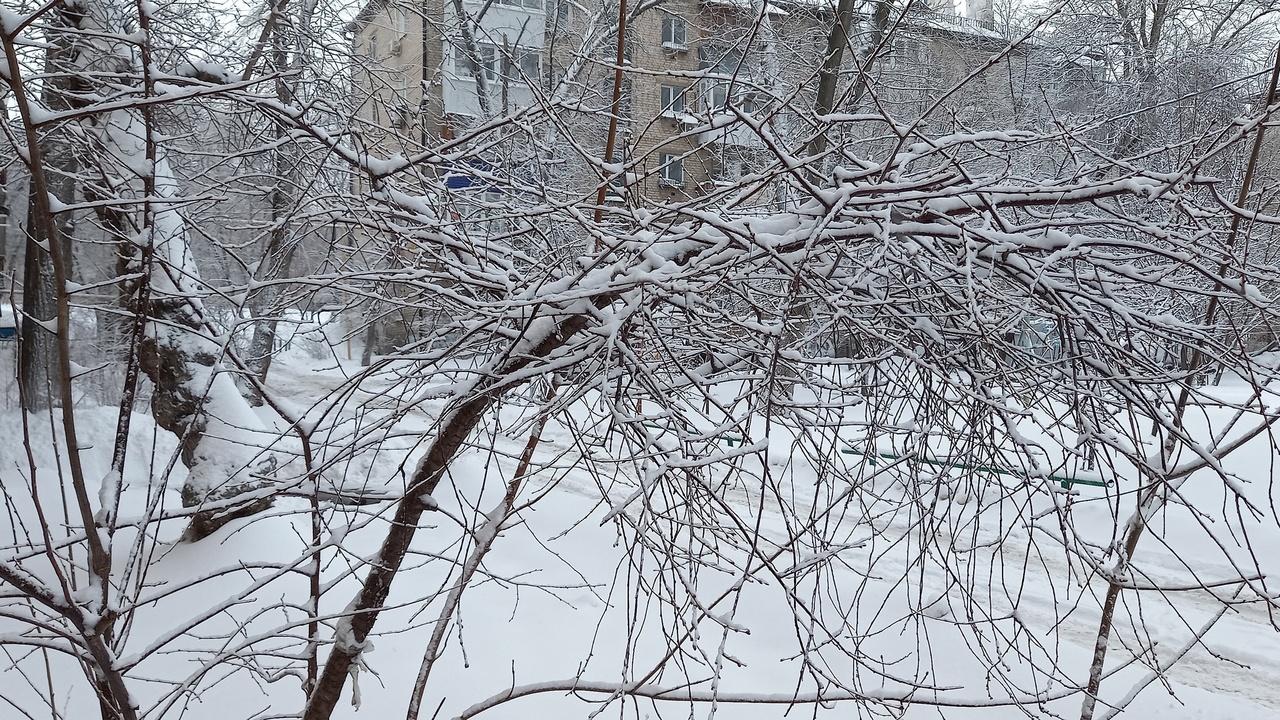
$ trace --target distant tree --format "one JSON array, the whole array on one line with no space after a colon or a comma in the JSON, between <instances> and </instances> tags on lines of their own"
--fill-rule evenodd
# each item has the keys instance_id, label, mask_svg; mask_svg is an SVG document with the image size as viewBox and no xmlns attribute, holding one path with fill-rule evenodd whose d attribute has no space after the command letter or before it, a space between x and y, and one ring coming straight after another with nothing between
<instances>
[{"instance_id":1,"label":"distant tree","mask_svg":"<svg viewBox=\"0 0 1280 720\"><path fill-rule=\"evenodd\" d=\"M1178 162L1186 157L1185 144L1202 149L1211 145L1213 132L1259 99L1261 83L1252 75L1274 46L1272 27L1280 5L1268 0L1241 3L1170 0L1122 0L1115 2L1072 0L1055 11L1046 22L1051 31L1037 37L1048 51L1039 55L1051 69L1045 75L1060 80L1060 88L1045 87L1046 92L1075 94L1061 99L1079 115L1094 122L1093 133L1107 151L1119 157L1151 157L1152 161ZM1231 161L1238 167L1244 165L1237 156Z\"/></svg>"}]
</instances>

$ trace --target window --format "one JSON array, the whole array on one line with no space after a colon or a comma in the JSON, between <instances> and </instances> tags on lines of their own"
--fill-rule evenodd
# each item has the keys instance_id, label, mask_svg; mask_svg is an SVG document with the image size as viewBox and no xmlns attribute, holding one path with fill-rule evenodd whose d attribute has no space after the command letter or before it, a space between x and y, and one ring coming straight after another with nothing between
<instances>
[{"instance_id":1,"label":"window","mask_svg":"<svg viewBox=\"0 0 1280 720\"><path fill-rule=\"evenodd\" d=\"M706 111L714 114L728 111L731 105L742 112L749 114L757 112L759 108L756 93L743 83L732 83L728 81L718 81L711 84L705 95Z\"/></svg>"},{"instance_id":2,"label":"window","mask_svg":"<svg viewBox=\"0 0 1280 720\"><path fill-rule=\"evenodd\" d=\"M698 52L700 69L709 70L713 73L725 76L732 76L741 75L748 72L749 68L744 62L744 58L741 49L734 46L727 46L713 40L700 47Z\"/></svg>"},{"instance_id":3,"label":"window","mask_svg":"<svg viewBox=\"0 0 1280 720\"><path fill-rule=\"evenodd\" d=\"M397 56L401 54L403 41L407 35L408 29L408 16L406 11L402 8L393 8L390 12L390 21L391 39L388 44L388 54L391 56Z\"/></svg>"},{"instance_id":4,"label":"window","mask_svg":"<svg viewBox=\"0 0 1280 720\"><path fill-rule=\"evenodd\" d=\"M685 112L685 105L684 88L676 86L662 85L660 89L662 108L661 114L664 116L675 117Z\"/></svg>"},{"instance_id":5,"label":"window","mask_svg":"<svg viewBox=\"0 0 1280 720\"><path fill-rule=\"evenodd\" d=\"M510 53L496 46L481 43L477 45L479 53L479 66L483 67L489 82L498 82L505 78L508 82L520 84L537 84L541 79L541 59L539 51L517 47L510 48ZM474 76L478 69L476 61L466 55L464 49L458 48L459 64Z\"/></svg>"},{"instance_id":6,"label":"window","mask_svg":"<svg viewBox=\"0 0 1280 720\"><path fill-rule=\"evenodd\" d=\"M569 25L571 5L570 0L548 0L548 14L552 22L553 28L558 31L566 29Z\"/></svg>"},{"instance_id":7,"label":"window","mask_svg":"<svg viewBox=\"0 0 1280 720\"><path fill-rule=\"evenodd\" d=\"M396 130L405 130L409 129L412 123L412 118L411 113L408 107L398 105L388 110L391 127Z\"/></svg>"},{"instance_id":8,"label":"window","mask_svg":"<svg viewBox=\"0 0 1280 720\"><path fill-rule=\"evenodd\" d=\"M727 108L728 104L728 97L729 83L715 83L708 94L708 110L712 112L718 112Z\"/></svg>"},{"instance_id":9,"label":"window","mask_svg":"<svg viewBox=\"0 0 1280 720\"><path fill-rule=\"evenodd\" d=\"M539 82L541 75L540 54L534 50L523 50L518 48L513 50L514 64L519 70L519 74L524 77L512 78L522 82L529 82L535 84Z\"/></svg>"},{"instance_id":10,"label":"window","mask_svg":"<svg viewBox=\"0 0 1280 720\"><path fill-rule=\"evenodd\" d=\"M615 202L623 200L626 193L628 173L623 171L623 173L609 177L606 200ZM612 163L619 165L625 164L625 159L621 154L614 153Z\"/></svg>"},{"instance_id":11,"label":"window","mask_svg":"<svg viewBox=\"0 0 1280 720\"><path fill-rule=\"evenodd\" d=\"M412 114L409 99L407 78L400 76L395 87L395 95L392 108L390 110L392 126L397 129L407 129L411 126Z\"/></svg>"},{"instance_id":12,"label":"window","mask_svg":"<svg viewBox=\"0 0 1280 720\"><path fill-rule=\"evenodd\" d=\"M495 4L526 8L529 9L543 9L543 0L494 0Z\"/></svg>"},{"instance_id":13,"label":"window","mask_svg":"<svg viewBox=\"0 0 1280 720\"><path fill-rule=\"evenodd\" d=\"M475 76L478 72L480 67L485 67L487 74L492 74L493 58L493 46L481 45L477 46L479 57L472 57L466 48L460 45L456 49L459 64L468 74Z\"/></svg>"},{"instance_id":14,"label":"window","mask_svg":"<svg viewBox=\"0 0 1280 720\"><path fill-rule=\"evenodd\" d=\"M686 23L684 19L679 17L665 17L662 21L662 47L667 48L681 50L687 49L686 34Z\"/></svg>"},{"instance_id":15,"label":"window","mask_svg":"<svg viewBox=\"0 0 1280 720\"><path fill-rule=\"evenodd\" d=\"M660 155L661 166L659 184L664 187L683 187L684 183L683 162L682 156L673 154L664 153Z\"/></svg>"},{"instance_id":16,"label":"window","mask_svg":"<svg viewBox=\"0 0 1280 720\"><path fill-rule=\"evenodd\" d=\"M744 177L752 173L752 164L749 159L736 153L732 153L719 157L719 170L712 175L712 182L719 185L731 185L738 182Z\"/></svg>"},{"instance_id":17,"label":"window","mask_svg":"<svg viewBox=\"0 0 1280 720\"><path fill-rule=\"evenodd\" d=\"M369 36L368 45L368 56L371 61L375 61L379 60L378 41L377 34L372 32Z\"/></svg>"}]
</instances>

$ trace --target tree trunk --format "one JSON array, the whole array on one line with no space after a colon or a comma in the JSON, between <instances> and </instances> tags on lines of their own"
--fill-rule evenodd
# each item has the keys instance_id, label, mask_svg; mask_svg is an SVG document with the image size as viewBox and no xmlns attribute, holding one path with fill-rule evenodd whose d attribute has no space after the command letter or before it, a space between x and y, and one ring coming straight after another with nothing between
<instances>
[{"instance_id":1,"label":"tree trunk","mask_svg":"<svg viewBox=\"0 0 1280 720\"><path fill-rule=\"evenodd\" d=\"M61 395L61 378L56 370L57 344L55 329L57 323L55 273L44 223L35 206L29 206L23 281L22 321L20 332L19 376L23 408L31 412L45 410L56 404ZM60 200L71 201L67 193L74 193L74 180L56 170L50 176L53 191ZM59 235L57 241L63 245L63 259L70 256L69 234L75 230L66 212L58 215ZM46 153L55 166L67 159L65 143L56 143L59 147L48 147Z\"/></svg>"},{"instance_id":2,"label":"tree trunk","mask_svg":"<svg viewBox=\"0 0 1280 720\"><path fill-rule=\"evenodd\" d=\"M61 379L57 372L56 309L55 273L47 229L33 192L28 197L27 239L24 264L22 309L24 317L20 332L19 378L24 409L28 411L44 410L57 403L61 395ZM68 70L74 55L74 47L67 34L54 32L47 48L42 103L50 112L64 111L84 103L74 99L85 90L85 83ZM39 140L47 172L48 191L66 206L75 203L77 160L64 128L54 127ZM74 219L69 210L56 214L57 235L66 267L62 268L65 276L70 277L71 239L74 233ZM56 24L65 27L69 25L68 17L60 10L50 14Z\"/></svg>"},{"instance_id":3,"label":"tree trunk","mask_svg":"<svg viewBox=\"0 0 1280 720\"><path fill-rule=\"evenodd\" d=\"M126 309L147 317L147 328L140 346L142 369L153 383L152 413L158 425L178 436L181 458L189 471L181 493L184 506L197 508L185 537L199 540L234 518L263 510L272 503L268 490L277 463L269 448L274 438L254 412L222 364L228 352L206 320L197 265L188 240L184 219L178 209L182 191L157 139L150 103L107 111L83 120L80 128L97 149L95 175L103 178L94 195L134 204L99 204L102 224L120 245L134 247L120 252L122 262L145 277L147 293L130 292ZM88 68L140 79L147 96L154 96L149 44L143 42L140 54L112 40L114 27L108 19L118 17L108 2L80 4L71 19L80 34L69 75L88 78ZM149 37L149 19L141 19L143 38ZM139 267L140 256L152 265Z\"/></svg>"},{"instance_id":4,"label":"tree trunk","mask_svg":"<svg viewBox=\"0 0 1280 720\"><path fill-rule=\"evenodd\" d=\"M274 280L286 276L292 263L297 244L289 219L293 205L293 194L289 191L294 187L295 167L290 161L291 155L282 146L273 150L276 186L271 194L272 210L272 225L267 245L254 278L260 281ZM251 292L247 303L254 319L253 332L247 352L246 363L249 370L261 381L265 381L272 360L281 309L278 303L280 293L277 289L268 287ZM251 401L256 405L262 404L254 392ZM277 143L283 135L282 129L277 128Z\"/></svg>"},{"instance_id":5,"label":"tree trunk","mask_svg":"<svg viewBox=\"0 0 1280 720\"><path fill-rule=\"evenodd\" d=\"M297 238L290 220L296 199L299 176L296 147L287 142L283 125L275 125L272 159L275 184L270 195L272 224L267 245L254 276L258 281L278 279L287 275L297 246ZM268 287L251 292L247 303L254 319L254 326L246 360L249 370L261 381L265 381L272 359L281 308L276 304L280 294L278 290ZM271 30L271 70L282 74L299 64L296 56L303 54L301 47L296 51L294 62L290 62L286 28L295 29L294 23L280 22L278 17ZM277 99L285 106L294 102L294 89L281 77L276 77L275 86ZM314 3L305 3L298 25L307 28ZM275 14L283 15L285 2L277 2ZM251 390L250 401L259 406L262 400Z\"/></svg>"},{"instance_id":6,"label":"tree trunk","mask_svg":"<svg viewBox=\"0 0 1280 720\"><path fill-rule=\"evenodd\" d=\"M150 325L141 345L142 368L154 385L151 411L158 425L179 436L181 457L189 472L181 493L184 507L215 506L195 514L185 536L189 541L203 538L234 518L260 512L271 505L271 496L263 492L271 484L277 462L269 450L273 438L236 386L232 375L219 366L228 353L208 324L197 291L200 280L181 216L172 204L150 201L141 238L149 245L156 266L148 272L150 301L138 311L147 315ZM148 179L148 197L173 198L180 194L167 162L150 141L156 174ZM248 494L244 502L222 502Z\"/></svg>"}]
</instances>

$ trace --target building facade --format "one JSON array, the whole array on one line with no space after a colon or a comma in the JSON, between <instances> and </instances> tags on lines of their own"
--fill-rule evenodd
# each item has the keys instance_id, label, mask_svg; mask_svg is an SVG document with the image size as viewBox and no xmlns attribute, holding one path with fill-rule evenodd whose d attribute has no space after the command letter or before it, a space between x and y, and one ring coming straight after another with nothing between
<instances>
[{"instance_id":1,"label":"building facade","mask_svg":"<svg viewBox=\"0 0 1280 720\"><path fill-rule=\"evenodd\" d=\"M355 57L356 120L372 150L386 154L420 151L460 137L470 128L511 118L518 125L532 107L554 108L557 118L537 139L547 157L560 144L555 181L567 193L587 190L613 171L611 199L665 203L711 196L776 163L779 152L800 154L815 133L833 131L812 117L818 79L835 13L834 0L669 0L629 13L619 123L613 158L604 158L617 48L617 5L591 7L563 0L424 0L418 3L372 0L350 26ZM959 127L1018 124L1020 92L1027 82L1026 49L1008 50L1010 33L997 31L989 2L974 4L977 19L915 6L892 18L893 32L864 16L856 16L850 46L865 49L860 62L849 49L841 72L842 105L866 104L902 123L950 123ZM886 131L881 127L845 127L835 132L834 142L868 142ZM783 200L762 184L742 206L774 206Z\"/></svg>"}]
</instances>

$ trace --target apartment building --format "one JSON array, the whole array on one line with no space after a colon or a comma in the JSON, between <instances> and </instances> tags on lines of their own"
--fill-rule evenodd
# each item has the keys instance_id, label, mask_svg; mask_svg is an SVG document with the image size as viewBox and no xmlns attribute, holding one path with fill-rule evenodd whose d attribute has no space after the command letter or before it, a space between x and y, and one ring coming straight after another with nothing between
<instances>
[{"instance_id":1,"label":"apartment building","mask_svg":"<svg viewBox=\"0 0 1280 720\"><path fill-rule=\"evenodd\" d=\"M348 27L357 62L353 71L355 140L377 158L433 150L439 158L414 168L446 189L431 195L441 218L454 220L453 232L481 241L500 236L517 247L531 239L579 248L584 240L556 227L533 227L523 210L549 202L594 203L603 178L607 176L606 203L657 211L694 202L736 213L768 212L789 207L787 182L774 176L780 152L803 157L815 133L824 132L829 150L871 157L896 145L895 127L885 121L815 122L813 111L819 75L835 13L835 0L669 0L628 16L615 151L606 164L605 151L617 62L617 3L596 6L562 0L371 0ZM1024 51L1006 52L1008 42L989 17L973 19L921 7L895 19L896 30L876 46L869 18L859 17L851 47L877 47L869 74L849 57L838 85L845 94L836 111L866 108L892 116L897 127L919 123L929 132L1011 125L1019 114L1017 89L1027 71ZM449 312L427 296L368 307L379 348L395 347L444 325ZM428 272L437 265L431 249L364 229L347 252L356 263L402 263Z\"/></svg>"},{"instance_id":2,"label":"apartment building","mask_svg":"<svg viewBox=\"0 0 1280 720\"><path fill-rule=\"evenodd\" d=\"M835 15L835 0L667 0L628 17L619 139L612 160L630 169L625 182L616 178L612 199L669 202L706 196L776 162L774 147L798 153L817 128L811 117L818 75ZM425 0L411 4L395 0L371 0L351 25L354 52L362 60L354 78L359 93L357 119L374 149L386 153L412 151L454 138L468 127L496 118L516 116L539 103L557 103L560 120L554 129L572 149L561 161L556 180L568 190L596 185L602 169L582 155L603 157L615 62L617 3L596 7L560 0ZM865 81L866 96L900 120L960 124L1007 123L1018 115L1018 91L1026 76L1025 49L1005 52L1006 34L996 30L989 0L973 4L977 17L962 17L949 8L910 7L876 51L876 59L861 80L855 63L847 62L842 87ZM855 142L885 132L881 129L843 128L834 142ZM875 31L869 18L859 17L853 45L866 45ZM767 206L780 201L763 188L751 202ZM450 177L451 187L468 187L465 167ZM995 55L1001 62L970 78Z\"/></svg>"}]
</instances>

